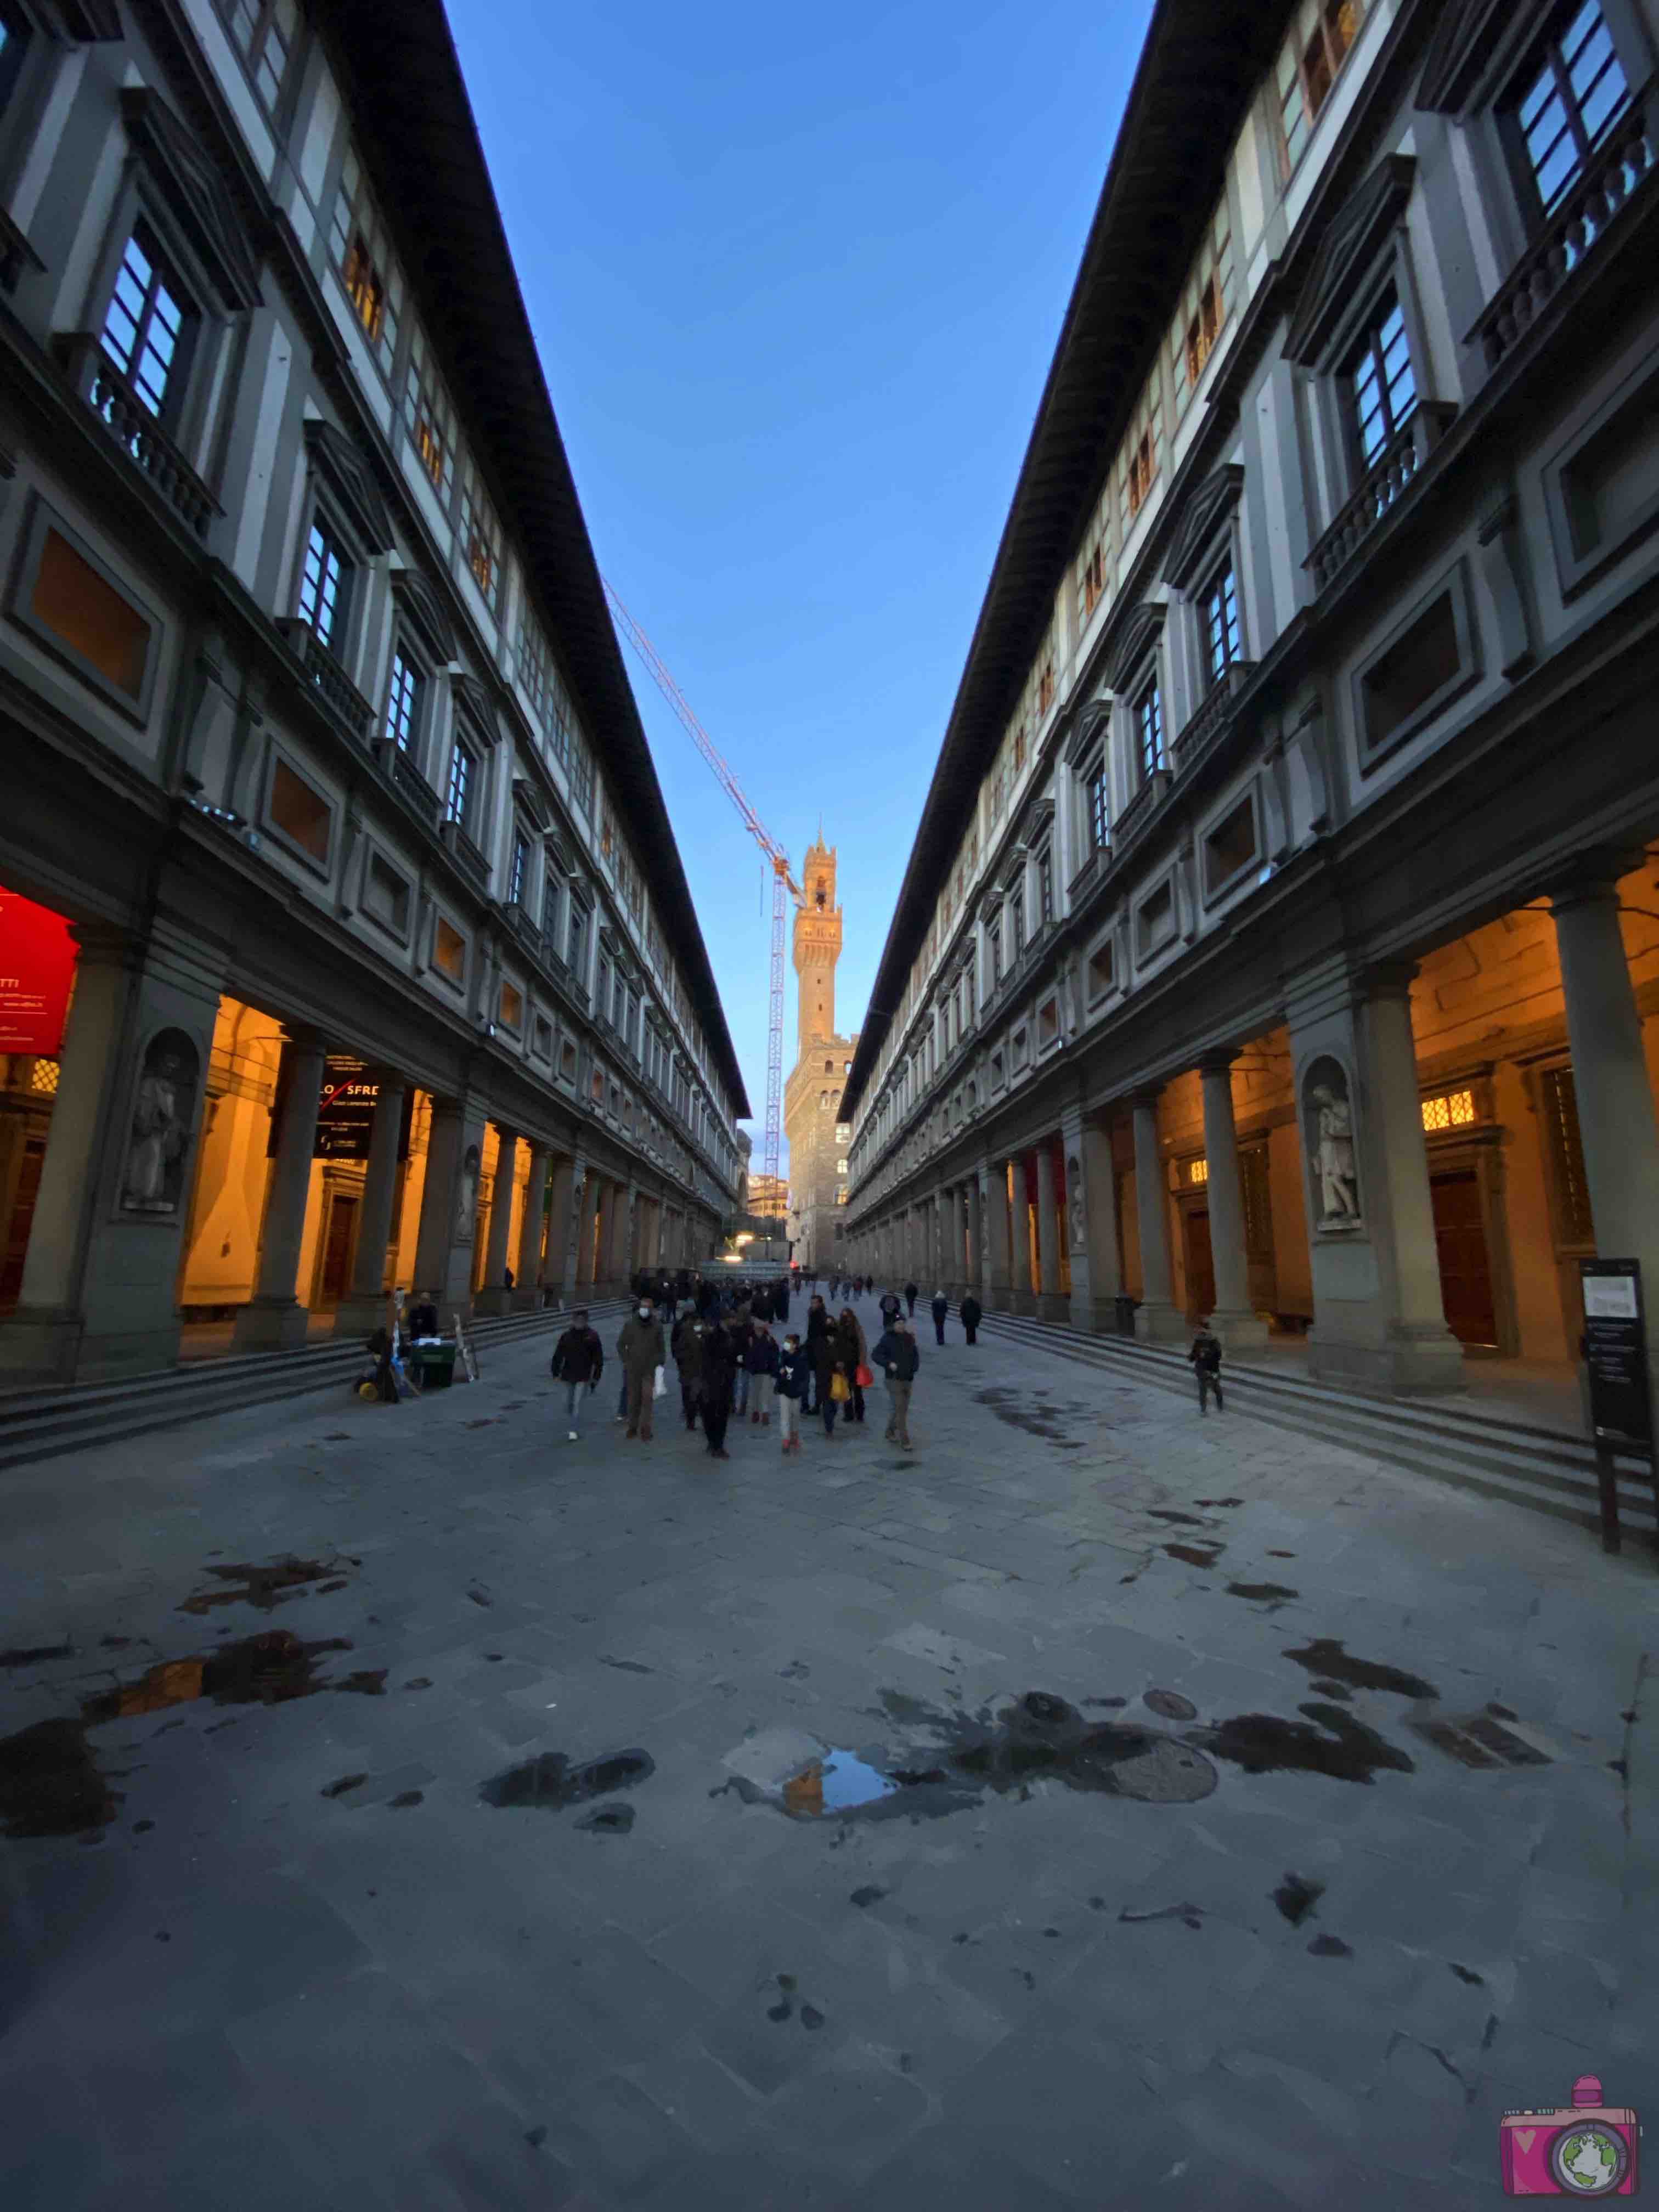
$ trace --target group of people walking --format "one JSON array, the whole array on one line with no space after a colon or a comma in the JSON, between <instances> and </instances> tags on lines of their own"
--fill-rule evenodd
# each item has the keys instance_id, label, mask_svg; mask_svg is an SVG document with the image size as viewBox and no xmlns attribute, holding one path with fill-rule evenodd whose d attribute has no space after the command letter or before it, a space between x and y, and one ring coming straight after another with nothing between
<instances>
[{"instance_id":1,"label":"group of people walking","mask_svg":"<svg viewBox=\"0 0 1659 2212\"><path fill-rule=\"evenodd\" d=\"M789 1326L791 1283L761 1284L706 1282L700 1277L635 1280L634 1306L615 1344L621 1375L617 1419L626 1422L625 1440L653 1438L656 1402L666 1394L669 1362L678 1376L681 1415L689 1431L702 1428L709 1455L725 1460L730 1422L770 1429L775 1417L783 1455L800 1451L802 1420L817 1419L827 1440L834 1437L838 1419L863 1425L877 1369L880 1369L890 1400L886 1438L911 1451L908 1413L920 1355L908 1319L890 1291L882 1300L883 1331L872 1352L852 1304L833 1313L823 1295L811 1293L803 1330ZM568 1438L578 1441L581 1404L597 1388L605 1369L605 1351L586 1310L577 1309L553 1352L550 1373L565 1389ZM860 1278L843 1285L854 1297Z\"/></svg>"}]
</instances>

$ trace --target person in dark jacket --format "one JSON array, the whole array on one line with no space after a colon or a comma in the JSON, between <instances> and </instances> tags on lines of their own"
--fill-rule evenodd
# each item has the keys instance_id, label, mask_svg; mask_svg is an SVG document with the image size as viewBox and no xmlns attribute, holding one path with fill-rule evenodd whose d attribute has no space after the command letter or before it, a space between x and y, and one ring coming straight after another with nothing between
<instances>
[{"instance_id":1,"label":"person in dark jacket","mask_svg":"<svg viewBox=\"0 0 1659 2212\"><path fill-rule=\"evenodd\" d=\"M754 1325L743 1356L750 1401L750 1424L770 1425L772 1397L780 1364L779 1346L763 1319Z\"/></svg>"},{"instance_id":2,"label":"person in dark jacket","mask_svg":"<svg viewBox=\"0 0 1659 2212\"><path fill-rule=\"evenodd\" d=\"M733 1405L733 1410L740 1423L748 1411L750 1391L750 1374L746 1356L756 1334L750 1304L746 1295L739 1299L733 1318L733 1337L737 1365Z\"/></svg>"},{"instance_id":3,"label":"person in dark jacket","mask_svg":"<svg viewBox=\"0 0 1659 2212\"><path fill-rule=\"evenodd\" d=\"M896 1293L889 1291L884 1292L878 1303L878 1309L882 1316L884 1333L890 1328L901 1309L901 1300Z\"/></svg>"},{"instance_id":4,"label":"person in dark jacket","mask_svg":"<svg viewBox=\"0 0 1659 2212\"><path fill-rule=\"evenodd\" d=\"M737 1367L737 1351L731 1326L717 1322L709 1327L704 1341L702 1406L703 1425L708 1454L718 1459L728 1459L725 1442L732 1407L733 1385Z\"/></svg>"},{"instance_id":5,"label":"person in dark jacket","mask_svg":"<svg viewBox=\"0 0 1659 2212\"><path fill-rule=\"evenodd\" d=\"M822 1415L826 1439L832 1437L840 1404L834 1395L833 1385L836 1375L845 1373L845 1340L829 1325L828 1314L823 1315L824 1325L815 1337L809 1334L808 1351L811 1359L818 1412Z\"/></svg>"},{"instance_id":6,"label":"person in dark jacket","mask_svg":"<svg viewBox=\"0 0 1659 2212\"><path fill-rule=\"evenodd\" d=\"M551 1358L550 1372L555 1379L566 1384L568 1394L568 1441L578 1441L580 1407L583 1396L596 1388L603 1370L604 1355L600 1337L589 1327L586 1309L575 1309L571 1325L559 1339Z\"/></svg>"},{"instance_id":7,"label":"person in dark jacket","mask_svg":"<svg viewBox=\"0 0 1659 2212\"><path fill-rule=\"evenodd\" d=\"M949 1304L945 1293L941 1290L937 1291L931 1304L931 1310L936 1330L936 1342L942 1346L945 1343L945 1328L949 1310Z\"/></svg>"},{"instance_id":8,"label":"person in dark jacket","mask_svg":"<svg viewBox=\"0 0 1659 2212\"><path fill-rule=\"evenodd\" d=\"M800 1449L800 1406L808 1389L810 1370L806 1353L793 1330L786 1338L780 1355L777 1389L782 1452L788 1454Z\"/></svg>"},{"instance_id":9,"label":"person in dark jacket","mask_svg":"<svg viewBox=\"0 0 1659 2212\"><path fill-rule=\"evenodd\" d=\"M627 1437L650 1441L653 1436L653 1392L656 1370L665 1364L666 1352L662 1329L649 1297L641 1297L619 1334L617 1350L627 1384Z\"/></svg>"},{"instance_id":10,"label":"person in dark jacket","mask_svg":"<svg viewBox=\"0 0 1659 2212\"><path fill-rule=\"evenodd\" d=\"M971 1291L960 1301L959 1316L964 1332L966 1343L969 1346L975 1344L977 1329L982 1318L982 1310L979 1301Z\"/></svg>"},{"instance_id":11,"label":"person in dark jacket","mask_svg":"<svg viewBox=\"0 0 1659 2212\"><path fill-rule=\"evenodd\" d=\"M919 1349L907 1320L896 1319L874 1347L875 1365L884 1370L890 1397L890 1417L885 1436L888 1441L898 1442L907 1452L914 1449L908 1431L908 1419L912 1391L920 1364Z\"/></svg>"},{"instance_id":12,"label":"person in dark jacket","mask_svg":"<svg viewBox=\"0 0 1659 2212\"><path fill-rule=\"evenodd\" d=\"M830 1332L830 1317L822 1297L815 1294L810 1299L805 1329L805 1344L808 1358L809 1378L812 1385L802 1411L809 1417L817 1409L817 1360L816 1346L818 1340Z\"/></svg>"},{"instance_id":13,"label":"person in dark jacket","mask_svg":"<svg viewBox=\"0 0 1659 2212\"><path fill-rule=\"evenodd\" d=\"M841 1349L851 1393L844 1411L848 1420L862 1424L866 1414L864 1392L857 1379L859 1370L868 1364L867 1341L862 1327L850 1306L842 1308L836 1324L836 1332Z\"/></svg>"},{"instance_id":14,"label":"person in dark jacket","mask_svg":"<svg viewBox=\"0 0 1659 2212\"><path fill-rule=\"evenodd\" d=\"M1213 1389L1218 1410L1224 1410L1220 1376L1223 1347L1219 1340L1213 1334L1207 1318L1200 1322L1188 1356L1196 1372L1201 1414L1207 1417L1207 1401L1209 1391Z\"/></svg>"},{"instance_id":15,"label":"person in dark jacket","mask_svg":"<svg viewBox=\"0 0 1659 2212\"><path fill-rule=\"evenodd\" d=\"M914 1317L915 1305L919 1292L919 1285L914 1281L909 1281L905 1285L904 1293L908 1317Z\"/></svg>"},{"instance_id":16,"label":"person in dark jacket","mask_svg":"<svg viewBox=\"0 0 1659 2212\"><path fill-rule=\"evenodd\" d=\"M696 1428L702 1395L707 1333L706 1326L695 1311L687 1311L674 1330L672 1348L680 1378L683 1413L688 1431Z\"/></svg>"},{"instance_id":17,"label":"person in dark jacket","mask_svg":"<svg viewBox=\"0 0 1659 2212\"><path fill-rule=\"evenodd\" d=\"M404 1334L410 1340L424 1338L436 1338L439 1334L439 1317L436 1305L429 1293L410 1307L404 1325Z\"/></svg>"}]
</instances>

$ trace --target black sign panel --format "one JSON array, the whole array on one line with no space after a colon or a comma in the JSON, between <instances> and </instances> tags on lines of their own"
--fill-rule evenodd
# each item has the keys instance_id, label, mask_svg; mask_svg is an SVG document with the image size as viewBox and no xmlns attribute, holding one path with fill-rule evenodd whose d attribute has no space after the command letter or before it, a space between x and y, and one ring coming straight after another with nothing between
<instances>
[{"instance_id":1,"label":"black sign panel","mask_svg":"<svg viewBox=\"0 0 1659 2212\"><path fill-rule=\"evenodd\" d=\"M367 1162L379 1085L365 1079L365 1062L349 1055L331 1055L325 1060L313 1158L330 1161ZM405 1087L397 1155L400 1162L408 1159L414 1089ZM267 1157L275 1157L287 1069L284 1064L268 1138Z\"/></svg>"},{"instance_id":2,"label":"black sign panel","mask_svg":"<svg viewBox=\"0 0 1659 2212\"><path fill-rule=\"evenodd\" d=\"M1584 1344L1591 1403L1591 1420L1596 1443L1607 1446L1633 1445L1650 1451L1654 1439L1640 1266L1635 1260L1581 1260L1580 1264L1585 1316Z\"/></svg>"}]
</instances>

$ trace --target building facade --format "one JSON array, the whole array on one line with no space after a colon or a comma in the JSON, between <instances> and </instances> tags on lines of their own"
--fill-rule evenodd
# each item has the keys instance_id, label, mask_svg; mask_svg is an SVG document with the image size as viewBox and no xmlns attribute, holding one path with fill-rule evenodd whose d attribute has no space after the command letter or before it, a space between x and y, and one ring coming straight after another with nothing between
<instances>
[{"instance_id":1,"label":"building facade","mask_svg":"<svg viewBox=\"0 0 1659 2212\"><path fill-rule=\"evenodd\" d=\"M854 1264L979 1287L989 1305L1105 1328L1127 1294L1142 1335L1173 1338L1206 1313L1236 1349L1304 1331L1315 1376L1367 1391L1455 1389L1477 1357L1568 1364L1578 1349L1582 1258L1636 1257L1658 1297L1659 763L1650 693L1659 586L1659 319L1654 0L1303 0L1267 8L1158 0L886 945L842 1110L852 1121Z\"/></svg>"},{"instance_id":2,"label":"building facade","mask_svg":"<svg viewBox=\"0 0 1659 2212\"><path fill-rule=\"evenodd\" d=\"M380 1316L389 1287L423 1287L447 1314L605 1292L639 1265L702 1260L738 1209L743 1085L605 603L440 1L9 0L0 10L0 696L10 774L0 847L0 1378L9 1383L109 1376L167 1364L191 1322L232 1316L240 1348L295 1344L326 1314L354 1332Z\"/></svg>"},{"instance_id":3,"label":"building facade","mask_svg":"<svg viewBox=\"0 0 1659 2212\"><path fill-rule=\"evenodd\" d=\"M846 1259L844 1210L848 1183L848 1127L839 1113L839 1103L858 1048L858 1036L842 1036L836 1032L836 972L842 945L843 916L836 897L837 851L824 845L821 834L805 858L802 900L793 924L793 961L798 980L798 1060L785 1085L784 1116L789 1150L790 1207L797 1223L793 1256L805 1267L829 1271Z\"/></svg>"}]
</instances>

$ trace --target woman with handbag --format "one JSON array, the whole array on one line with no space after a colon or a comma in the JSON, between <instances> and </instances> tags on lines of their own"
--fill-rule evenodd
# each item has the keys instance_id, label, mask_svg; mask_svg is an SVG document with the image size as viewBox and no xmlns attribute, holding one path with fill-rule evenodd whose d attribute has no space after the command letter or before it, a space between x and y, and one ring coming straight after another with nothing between
<instances>
[{"instance_id":1,"label":"woman with handbag","mask_svg":"<svg viewBox=\"0 0 1659 2212\"><path fill-rule=\"evenodd\" d=\"M864 1331L852 1307L844 1307L837 1318L836 1331L841 1354L850 1384L850 1396L847 1409L847 1419L861 1424L865 1419L864 1388L874 1381L868 1363L868 1347Z\"/></svg>"},{"instance_id":2,"label":"woman with handbag","mask_svg":"<svg viewBox=\"0 0 1659 2212\"><path fill-rule=\"evenodd\" d=\"M809 1339L808 1347L813 1370L818 1409L822 1414L826 1438L832 1437L836 1415L850 1396L850 1388L843 1366L841 1342L835 1332L826 1325L816 1337Z\"/></svg>"}]
</instances>

